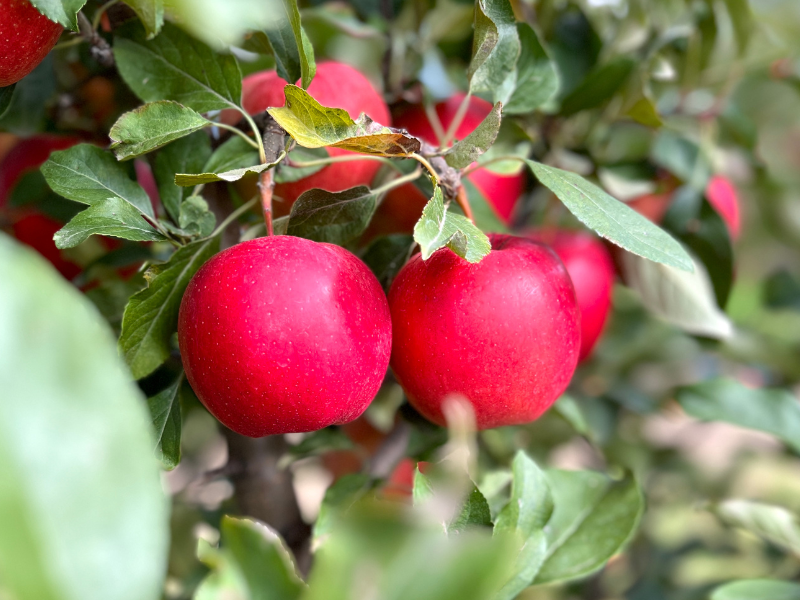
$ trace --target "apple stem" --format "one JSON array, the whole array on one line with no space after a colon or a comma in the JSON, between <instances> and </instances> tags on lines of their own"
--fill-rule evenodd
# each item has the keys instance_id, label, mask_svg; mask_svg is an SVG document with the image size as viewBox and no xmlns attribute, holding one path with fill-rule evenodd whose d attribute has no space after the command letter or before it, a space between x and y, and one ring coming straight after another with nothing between
<instances>
[{"instance_id":1,"label":"apple stem","mask_svg":"<svg viewBox=\"0 0 800 600\"><path fill-rule=\"evenodd\" d=\"M267 236L274 236L273 225L272 202L274 184L273 175L273 169L270 168L260 174L258 186L260 190L261 205L263 210L266 227Z\"/></svg>"},{"instance_id":2,"label":"apple stem","mask_svg":"<svg viewBox=\"0 0 800 600\"><path fill-rule=\"evenodd\" d=\"M462 184L458 189L456 197L456 201L462 210L469 221L475 224L474 218L465 188Z\"/></svg>"},{"instance_id":3,"label":"apple stem","mask_svg":"<svg viewBox=\"0 0 800 600\"><path fill-rule=\"evenodd\" d=\"M434 185L438 185L439 179L438 173L427 159L420 155L415 153L411 153L408 157L418 161L428 170L432 177Z\"/></svg>"}]
</instances>

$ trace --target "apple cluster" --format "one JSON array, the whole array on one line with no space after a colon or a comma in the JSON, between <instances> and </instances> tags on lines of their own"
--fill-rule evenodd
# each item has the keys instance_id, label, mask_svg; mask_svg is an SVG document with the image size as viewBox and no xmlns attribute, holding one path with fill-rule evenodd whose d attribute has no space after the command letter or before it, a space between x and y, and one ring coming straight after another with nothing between
<instances>
[{"instance_id":1,"label":"apple cluster","mask_svg":"<svg viewBox=\"0 0 800 600\"><path fill-rule=\"evenodd\" d=\"M614 271L605 247L589 232L536 231L524 236L490 235L492 252L477 264L469 263L445 247L425 261L418 253L398 272L387 295L364 262L343 247L287 236L273 236L240 243L216 255L199 270L185 292L179 315L179 343L187 377L201 401L225 426L249 436L312 431L330 425L349 423L362 414L379 390L389 364L412 405L430 421L444 426L443 404L452 396L467 399L473 407L479 429L530 422L542 415L566 389L579 360L588 356L600 335L609 310ZM391 124L391 115L383 99L362 74L343 63L321 62L308 92L323 105L345 109L355 119L362 111L380 123ZM334 162L303 180L276 185L277 214L286 214L300 194L315 187L334 192L360 185L370 185L380 165L374 160ZM378 208L368 235L411 232L428 198L411 183L390 191ZM503 223L509 224L526 182L522 174L504 175L477 168L468 175ZM243 107L252 114L283 104L285 82L273 70L246 77L243 83ZM393 123L431 144L439 144L422 106L410 106ZM491 110L491 104L473 97L454 137L464 139ZM449 128L464 97L460 94L435 107L443 128ZM329 149L331 156L347 155L345 150Z\"/></svg>"}]
</instances>

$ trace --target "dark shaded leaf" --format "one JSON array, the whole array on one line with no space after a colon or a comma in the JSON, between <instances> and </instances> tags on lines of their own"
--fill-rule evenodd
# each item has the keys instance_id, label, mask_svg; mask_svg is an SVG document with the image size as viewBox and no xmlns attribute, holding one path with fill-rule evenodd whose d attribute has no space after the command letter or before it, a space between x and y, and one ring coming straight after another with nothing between
<instances>
[{"instance_id":1,"label":"dark shaded leaf","mask_svg":"<svg viewBox=\"0 0 800 600\"><path fill-rule=\"evenodd\" d=\"M376 207L377 196L366 186L359 186L340 192L330 192L319 189L308 190L299 197L292 206L287 230L288 234L320 242L343 244L361 235L367 227Z\"/></svg>"},{"instance_id":2,"label":"dark shaded leaf","mask_svg":"<svg viewBox=\"0 0 800 600\"><path fill-rule=\"evenodd\" d=\"M587 76L585 80L562 100L561 113L566 116L570 116L580 111L601 106L611 99L624 84L633 71L636 63L633 59L620 57L598 68Z\"/></svg>"},{"instance_id":3,"label":"dark shaded leaf","mask_svg":"<svg viewBox=\"0 0 800 600\"><path fill-rule=\"evenodd\" d=\"M147 400L155 433L156 442L155 453L165 469L172 470L180 463L181 453L181 410L179 394L183 378L181 377L173 384Z\"/></svg>"},{"instance_id":4,"label":"dark shaded leaf","mask_svg":"<svg viewBox=\"0 0 800 600\"><path fill-rule=\"evenodd\" d=\"M154 163L154 175L157 181L160 199L173 221L178 224L181 202L189 195L190 191L177 186L174 181L175 174L184 172L191 173L201 171L211 155L211 146L207 135L203 132L198 132L173 142L157 153Z\"/></svg>"},{"instance_id":5,"label":"dark shaded leaf","mask_svg":"<svg viewBox=\"0 0 800 600\"><path fill-rule=\"evenodd\" d=\"M503 109L505 114L524 114L529 113L542 106L555 96L558 91L560 81L558 73L554 65L540 41L535 31L526 23L516 23L521 46L521 51L516 67L516 77L514 90Z\"/></svg>"}]
</instances>

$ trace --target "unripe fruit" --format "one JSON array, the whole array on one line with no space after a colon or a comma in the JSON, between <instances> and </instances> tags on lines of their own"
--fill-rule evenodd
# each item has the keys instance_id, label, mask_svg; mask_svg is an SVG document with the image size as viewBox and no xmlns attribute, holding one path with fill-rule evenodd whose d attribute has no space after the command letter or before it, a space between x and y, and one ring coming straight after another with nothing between
<instances>
[{"instance_id":1,"label":"unripe fruit","mask_svg":"<svg viewBox=\"0 0 800 600\"><path fill-rule=\"evenodd\" d=\"M61 25L52 21L39 12L28 0L0 0L0 73L0 88L14 84L30 73L45 57L57 42L63 30Z\"/></svg>"},{"instance_id":2,"label":"unripe fruit","mask_svg":"<svg viewBox=\"0 0 800 600\"><path fill-rule=\"evenodd\" d=\"M414 184L407 184L391 191L386 195L373 220L368 237L382 234L410 232L419 218L428 199ZM503 175L481 168L471 172L467 177L481 192L502 222L509 224L515 206L525 187L525 172L512 175ZM439 140L422 106L414 105L396 116L395 125L433 145L439 146ZM493 105L477 97L471 97L465 115L455 134L456 139L463 139L473 131L491 111ZM465 95L459 92L445 102L438 104L435 109L445 132L453 121Z\"/></svg>"},{"instance_id":3,"label":"unripe fruit","mask_svg":"<svg viewBox=\"0 0 800 600\"><path fill-rule=\"evenodd\" d=\"M292 432L305 432L352 421L363 413L378 391L387 368L391 349L391 321L386 298L376 278L356 256L338 246L287 236L273 236L241 243L214 256L201 268L188 285L180 307L178 331L181 354L188 380L200 400L218 420L235 432L253 437Z\"/></svg>"},{"instance_id":4,"label":"unripe fruit","mask_svg":"<svg viewBox=\"0 0 800 600\"><path fill-rule=\"evenodd\" d=\"M336 62L318 63L316 74L307 91L323 106L345 109L352 119L357 119L362 112L381 125L391 125L391 118L387 105L366 77L349 65ZM362 185L369 185L382 164L372 159L331 164L311 175L296 182L277 184L274 194L284 202L276 202L273 209L277 215L288 214L290 208L299 195L313 187L335 192ZM273 71L265 71L248 76L243 81L243 107L249 114L257 114L269 107L281 107L285 105L284 86L288 84ZM356 154L345 150L330 147L328 151L331 156L343 156Z\"/></svg>"},{"instance_id":5,"label":"unripe fruit","mask_svg":"<svg viewBox=\"0 0 800 600\"><path fill-rule=\"evenodd\" d=\"M478 429L532 422L551 406L568 385L577 363L580 346L580 316L572 284L564 267L553 251L533 240L505 235L491 235L492 251L479 263L472 265L448 249L439 250L425 262L418 253L403 267L390 288L389 299L393 329L392 368L412 405L429 420L444 426L443 403L450 395L458 394L469 400L475 411Z\"/></svg>"},{"instance_id":6,"label":"unripe fruit","mask_svg":"<svg viewBox=\"0 0 800 600\"><path fill-rule=\"evenodd\" d=\"M604 244L595 236L585 231L565 230L543 230L532 234L533 238L550 246L562 261L572 281L581 315L581 348L579 360L584 360L589 356L601 335L609 314L615 273L614 262Z\"/></svg>"}]
</instances>

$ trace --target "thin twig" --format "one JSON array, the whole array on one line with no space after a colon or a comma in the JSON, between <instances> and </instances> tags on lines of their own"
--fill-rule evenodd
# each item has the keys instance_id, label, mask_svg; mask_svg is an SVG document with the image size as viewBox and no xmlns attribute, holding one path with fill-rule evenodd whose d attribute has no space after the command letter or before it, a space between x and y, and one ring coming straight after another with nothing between
<instances>
[{"instance_id":1,"label":"thin twig","mask_svg":"<svg viewBox=\"0 0 800 600\"><path fill-rule=\"evenodd\" d=\"M365 468L368 475L373 478L385 478L389 476L397 465L404 457L409 443L411 430L409 424L402 420L398 420L390 433L381 444L370 459Z\"/></svg>"},{"instance_id":2,"label":"thin twig","mask_svg":"<svg viewBox=\"0 0 800 600\"><path fill-rule=\"evenodd\" d=\"M428 160L422 156L413 152L409 157L414 159L421 163L428 170L432 177L434 185L438 184L439 179L439 175Z\"/></svg>"},{"instance_id":3,"label":"thin twig","mask_svg":"<svg viewBox=\"0 0 800 600\"><path fill-rule=\"evenodd\" d=\"M471 97L471 93L467 93L456 112L453 120L448 128L444 139L442 143L442 147L447 147L455 136L456 132L461 124L467 111Z\"/></svg>"},{"instance_id":4,"label":"thin twig","mask_svg":"<svg viewBox=\"0 0 800 600\"><path fill-rule=\"evenodd\" d=\"M240 216L255 205L257 202L258 198L253 198L231 213L214 231L208 238L212 238L218 235Z\"/></svg>"},{"instance_id":5,"label":"thin twig","mask_svg":"<svg viewBox=\"0 0 800 600\"><path fill-rule=\"evenodd\" d=\"M228 130L236 134L246 141L250 145L257 150L260 148L257 142L249 137L247 134L235 127L222 123L213 123L213 125L219 128Z\"/></svg>"}]
</instances>

